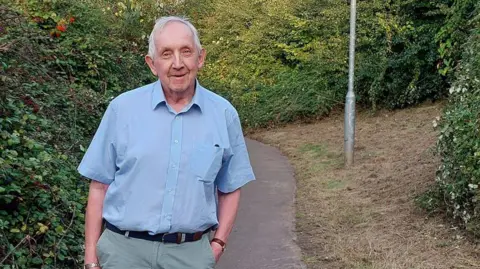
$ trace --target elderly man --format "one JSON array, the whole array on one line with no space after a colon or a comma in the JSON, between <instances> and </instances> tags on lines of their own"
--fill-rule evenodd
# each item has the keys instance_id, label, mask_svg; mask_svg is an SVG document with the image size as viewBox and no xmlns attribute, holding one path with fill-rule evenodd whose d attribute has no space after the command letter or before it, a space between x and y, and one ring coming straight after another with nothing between
<instances>
[{"instance_id":1,"label":"elderly man","mask_svg":"<svg viewBox=\"0 0 480 269\"><path fill-rule=\"evenodd\" d=\"M127 92L117 97L109 104L98 129L78 169L81 175L91 179L86 215L85 236L85 268L121 269L134 268L196 269L213 268L225 249L236 215L240 197L240 188L254 179L237 111L228 101L201 86L197 80L197 72L205 62L205 51L201 46L195 27L187 20L177 17L164 17L157 21L150 37L146 62L159 81ZM102 232L104 222L106 229Z\"/></svg>"}]
</instances>

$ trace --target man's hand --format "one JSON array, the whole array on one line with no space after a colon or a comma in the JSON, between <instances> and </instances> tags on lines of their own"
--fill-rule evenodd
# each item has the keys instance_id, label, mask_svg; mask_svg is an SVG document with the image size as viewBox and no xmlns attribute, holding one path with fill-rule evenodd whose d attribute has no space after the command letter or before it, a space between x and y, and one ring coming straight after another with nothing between
<instances>
[{"instance_id":1,"label":"man's hand","mask_svg":"<svg viewBox=\"0 0 480 269\"><path fill-rule=\"evenodd\" d=\"M213 242L211 242L210 245L212 249L214 255L215 261L216 264L218 262L220 258L223 253L222 247L217 243Z\"/></svg>"}]
</instances>

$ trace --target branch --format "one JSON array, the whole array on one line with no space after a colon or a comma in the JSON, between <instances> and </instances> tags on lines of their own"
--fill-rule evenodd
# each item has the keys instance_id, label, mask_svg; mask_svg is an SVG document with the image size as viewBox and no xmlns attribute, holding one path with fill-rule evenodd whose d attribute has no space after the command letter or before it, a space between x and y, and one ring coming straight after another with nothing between
<instances>
[{"instance_id":1,"label":"branch","mask_svg":"<svg viewBox=\"0 0 480 269\"><path fill-rule=\"evenodd\" d=\"M31 236L27 235L10 251L5 257L4 257L2 261L0 261L0 265L4 263L11 254L26 240L29 240Z\"/></svg>"},{"instance_id":2,"label":"branch","mask_svg":"<svg viewBox=\"0 0 480 269\"><path fill-rule=\"evenodd\" d=\"M14 41L11 42L3 45L0 45L0 52L4 52L8 51L11 46L16 42Z\"/></svg>"},{"instance_id":3,"label":"branch","mask_svg":"<svg viewBox=\"0 0 480 269\"><path fill-rule=\"evenodd\" d=\"M55 267L56 267L57 247L58 247L65 236L67 232L71 227L72 226L75 215L75 210L73 210L71 219L69 224L66 230L65 230L63 235L59 240L57 244L55 244L55 248L54 263Z\"/></svg>"}]
</instances>

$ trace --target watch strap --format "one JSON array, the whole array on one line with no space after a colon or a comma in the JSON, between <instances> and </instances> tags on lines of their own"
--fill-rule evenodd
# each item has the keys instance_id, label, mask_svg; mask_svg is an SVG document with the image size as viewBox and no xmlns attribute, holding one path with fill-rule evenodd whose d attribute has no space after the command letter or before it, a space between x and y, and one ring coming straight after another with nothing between
<instances>
[{"instance_id":1,"label":"watch strap","mask_svg":"<svg viewBox=\"0 0 480 269\"><path fill-rule=\"evenodd\" d=\"M222 251L224 251L226 247L226 243L222 240L217 238L214 238L210 241L213 242L214 242L218 244L222 247Z\"/></svg>"}]
</instances>

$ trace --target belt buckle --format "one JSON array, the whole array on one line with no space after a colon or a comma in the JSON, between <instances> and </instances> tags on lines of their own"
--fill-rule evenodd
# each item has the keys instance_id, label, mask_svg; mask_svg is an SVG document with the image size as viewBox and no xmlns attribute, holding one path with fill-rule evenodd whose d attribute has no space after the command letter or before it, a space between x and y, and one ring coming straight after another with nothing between
<instances>
[{"instance_id":1,"label":"belt buckle","mask_svg":"<svg viewBox=\"0 0 480 269\"><path fill-rule=\"evenodd\" d=\"M162 235L162 242L165 243L165 236L170 235L176 235L176 239L174 242L170 242L173 243L180 244L186 241L185 240L186 235L182 233L178 232L175 233L166 233Z\"/></svg>"},{"instance_id":2,"label":"belt buckle","mask_svg":"<svg viewBox=\"0 0 480 269\"><path fill-rule=\"evenodd\" d=\"M169 233L165 233L162 235L161 242L165 243L165 236L169 235Z\"/></svg>"}]
</instances>

